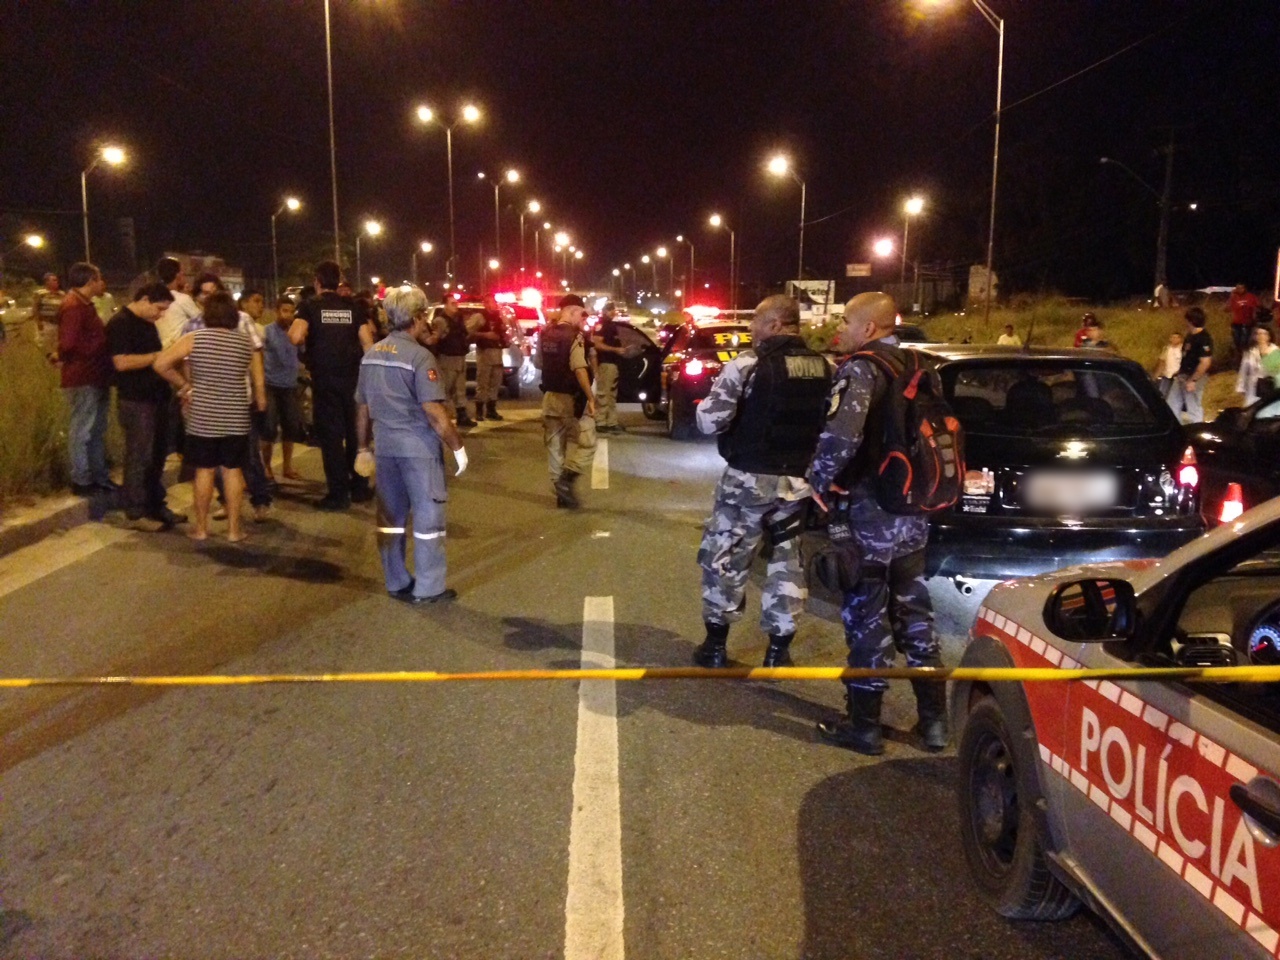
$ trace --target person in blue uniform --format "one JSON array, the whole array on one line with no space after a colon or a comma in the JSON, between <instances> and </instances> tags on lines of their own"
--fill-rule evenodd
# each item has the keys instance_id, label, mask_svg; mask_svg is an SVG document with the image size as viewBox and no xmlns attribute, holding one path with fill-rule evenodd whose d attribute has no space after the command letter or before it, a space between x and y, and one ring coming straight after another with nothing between
<instances>
[{"instance_id":1,"label":"person in blue uniform","mask_svg":"<svg viewBox=\"0 0 1280 960\"><path fill-rule=\"evenodd\" d=\"M458 594L445 586L446 561L444 548L446 491L443 446L453 450L459 476L467 467L467 455L445 403L447 399L434 355L418 341L430 330L426 295L416 286L406 285L390 290L384 302L389 328L388 336L371 347L361 361L355 393L358 448L356 471L363 476L376 472L378 540L386 587L391 598L412 604L450 601ZM414 572L411 576L406 565L406 533L411 527L414 549ZM371 425L377 454L369 447Z\"/></svg>"}]
</instances>

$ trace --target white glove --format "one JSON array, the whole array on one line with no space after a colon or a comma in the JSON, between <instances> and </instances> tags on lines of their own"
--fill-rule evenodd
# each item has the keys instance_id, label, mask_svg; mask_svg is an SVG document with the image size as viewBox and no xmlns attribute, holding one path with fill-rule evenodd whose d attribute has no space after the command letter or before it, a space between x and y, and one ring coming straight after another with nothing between
<instances>
[{"instance_id":1,"label":"white glove","mask_svg":"<svg viewBox=\"0 0 1280 960\"><path fill-rule=\"evenodd\" d=\"M373 454L368 449L358 451L354 466L354 470L359 476L367 478L373 476L375 471L375 459Z\"/></svg>"},{"instance_id":2,"label":"white glove","mask_svg":"<svg viewBox=\"0 0 1280 960\"><path fill-rule=\"evenodd\" d=\"M468 457L465 448L461 447L453 452L457 466L455 476L460 476L466 469L468 465Z\"/></svg>"}]
</instances>

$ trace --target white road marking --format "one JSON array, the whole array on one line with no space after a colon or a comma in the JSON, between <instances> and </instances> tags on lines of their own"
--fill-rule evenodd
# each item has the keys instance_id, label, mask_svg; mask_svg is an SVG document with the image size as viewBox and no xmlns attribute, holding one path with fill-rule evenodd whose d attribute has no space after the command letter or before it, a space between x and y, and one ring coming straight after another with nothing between
<instances>
[{"instance_id":1,"label":"white road marking","mask_svg":"<svg viewBox=\"0 0 1280 960\"><path fill-rule=\"evenodd\" d=\"M621 960L624 956L624 929L616 688L614 681L588 680L580 682L578 722L569 852L568 889L566 905L565 960ZM615 665L613 597L584 597L581 664L611 669Z\"/></svg>"},{"instance_id":2,"label":"white road marking","mask_svg":"<svg viewBox=\"0 0 1280 960\"><path fill-rule=\"evenodd\" d=\"M127 539L132 531L90 522L75 527L63 533L56 534L0 558L0 598L90 556L102 549Z\"/></svg>"},{"instance_id":3,"label":"white road marking","mask_svg":"<svg viewBox=\"0 0 1280 960\"><path fill-rule=\"evenodd\" d=\"M598 439L592 467L591 488L595 490L609 489L609 441L605 439Z\"/></svg>"}]
</instances>

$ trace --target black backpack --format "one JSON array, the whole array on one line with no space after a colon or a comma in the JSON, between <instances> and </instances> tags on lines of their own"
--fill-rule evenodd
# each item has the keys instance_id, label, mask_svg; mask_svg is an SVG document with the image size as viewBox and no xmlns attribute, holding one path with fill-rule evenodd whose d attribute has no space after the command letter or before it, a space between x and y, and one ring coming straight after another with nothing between
<instances>
[{"instance_id":1,"label":"black backpack","mask_svg":"<svg viewBox=\"0 0 1280 960\"><path fill-rule=\"evenodd\" d=\"M879 464L873 464L873 487L879 507L895 515L928 515L953 506L961 495L965 468L963 429L943 395L941 382L936 370L917 350L885 347L858 352L852 356L866 359L887 376L888 382L882 401L883 436L879 440Z\"/></svg>"}]
</instances>

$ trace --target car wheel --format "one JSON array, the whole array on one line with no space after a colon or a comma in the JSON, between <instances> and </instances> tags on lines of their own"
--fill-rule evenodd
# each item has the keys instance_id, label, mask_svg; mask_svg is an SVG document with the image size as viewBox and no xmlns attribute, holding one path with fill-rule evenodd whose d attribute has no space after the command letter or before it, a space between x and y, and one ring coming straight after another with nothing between
<instances>
[{"instance_id":1,"label":"car wheel","mask_svg":"<svg viewBox=\"0 0 1280 960\"><path fill-rule=\"evenodd\" d=\"M1012 919L1054 920L1067 918L1078 910L1080 901L1050 872L1038 832L1028 780L1033 771L1023 770L1002 712L994 697L984 697L971 709L958 748L959 796L962 845L971 874L984 896L1002 916Z\"/></svg>"},{"instance_id":2,"label":"car wheel","mask_svg":"<svg viewBox=\"0 0 1280 960\"><path fill-rule=\"evenodd\" d=\"M659 404L655 402L646 402L641 403L642 412L646 419L656 421L660 421L664 419L664 412Z\"/></svg>"},{"instance_id":3,"label":"car wheel","mask_svg":"<svg viewBox=\"0 0 1280 960\"><path fill-rule=\"evenodd\" d=\"M693 415L686 409L686 405L679 402L677 395L673 393L668 399L667 410L667 419L668 437L679 442L694 439L698 434L696 425L693 421Z\"/></svg>"}]
</instances>

